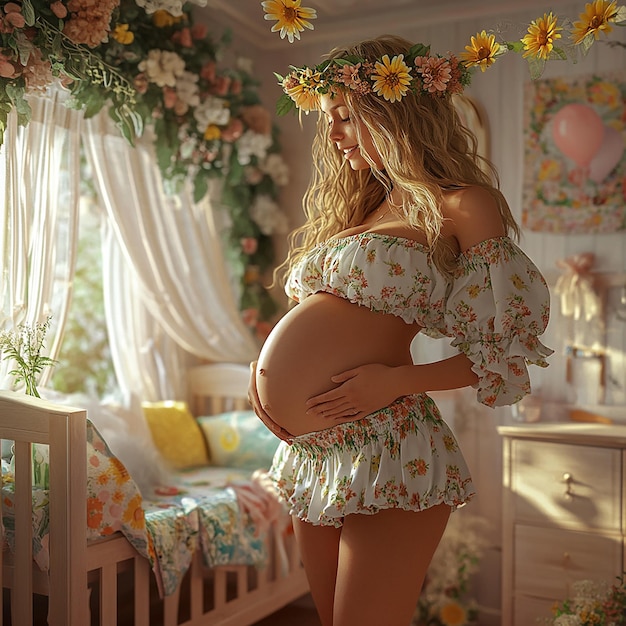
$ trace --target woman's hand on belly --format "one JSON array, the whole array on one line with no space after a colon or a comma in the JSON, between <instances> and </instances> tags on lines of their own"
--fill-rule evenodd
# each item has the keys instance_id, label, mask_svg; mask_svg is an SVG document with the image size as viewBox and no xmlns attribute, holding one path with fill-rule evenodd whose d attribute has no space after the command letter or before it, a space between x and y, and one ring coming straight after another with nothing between
<instances>
[{"instance_id":1,"label":"woman's hand on belly","mask_svg":"<svg viewBox=\"0 0 626 626\"><path fill-rule=\"evenodd\" d=\"M330 391L312 397L306 402L307 414L329 419L337 423L353 421L389 405L401 395L395 387L394 367L381 364L368 364L339 373L331 377L331 381L339 385Z\"/></svg>"},{"instance_id":2,"label":"woman's hand on belly","mask_svg":"<svg viewBox=\"0 0 626 626\"><path fill-rule=\"evenodd\" d=\"M251 372L248 389L248 399L253 410L259 418L271 432L281 439L288 442L293 439L293 435L273 421L264 409L261 402L258 394L256 382L257 368L257 361L253 361L250 365Z\"/></svg>"}]
</instances>

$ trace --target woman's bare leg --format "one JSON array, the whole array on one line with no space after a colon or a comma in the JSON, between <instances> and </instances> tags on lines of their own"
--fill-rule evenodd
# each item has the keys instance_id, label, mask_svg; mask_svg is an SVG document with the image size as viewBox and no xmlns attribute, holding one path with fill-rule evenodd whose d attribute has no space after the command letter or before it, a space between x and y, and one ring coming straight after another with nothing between
<instances>
[{"instance_id":1,"label":"woman's bare leg","mask_svg":"<svg viewBox=\"0 0 626 626\"><path fill-rule=\"evenodd\" d=\"M345 517L341 533L332 626L408 626L415 609L430 561L445 529L451 510L448 505L443 504L418 512L405 511L398 509L385 510L373 515L354 514Z\"/></svg>"},{"instance_id":2,"label":"woman's bare leg","mask_svg":"<svg viewBox=\"0 0 626 626\"><path fill-rule=\"evenodd\" d=\"M316 526L293 517L295 535L314 601L323 626L333 626L333 604L334 600L341 529L327 526Z\"/></svg>"}]
</instances>

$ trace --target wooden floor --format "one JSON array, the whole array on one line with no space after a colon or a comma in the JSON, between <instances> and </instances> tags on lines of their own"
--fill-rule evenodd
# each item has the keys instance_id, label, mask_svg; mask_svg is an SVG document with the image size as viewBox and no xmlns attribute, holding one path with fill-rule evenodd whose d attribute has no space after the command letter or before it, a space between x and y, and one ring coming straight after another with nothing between
<instances>
[{"instance_id":1,"label":"wooden floor","mask_svg":"<svg viewBox=\"0 0 626 626\"><path fill-rule=\"evenodd\" d=\"M270 616L257 622L253 626L322 626L310 595L307 595L302 598L288 605L281 610Z\"/></svg>"}]
</instances>

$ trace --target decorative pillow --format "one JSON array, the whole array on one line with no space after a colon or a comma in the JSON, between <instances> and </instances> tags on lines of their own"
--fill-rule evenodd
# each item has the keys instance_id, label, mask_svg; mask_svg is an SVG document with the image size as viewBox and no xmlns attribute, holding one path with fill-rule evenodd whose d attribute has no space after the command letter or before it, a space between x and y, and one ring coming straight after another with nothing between
<instances>
[{"instance_id":1,"label":"decorative pillow","mask_svg":"<svg viewBox=\"0 0 626 626\"><path fill-rule=\"evenodd\" d=\"M141 404L155 444L165 460L169 462L174 469L180 469L209 464L209 459L206 444L199 425L191 413L186 403L181 401L152 402L145 402Z\"/></svg>"},{"instance_id":2,"label":"decorative pillow","mask_svg":"<svg viewBox=\"0 0 626 626\"><path fill-rule=\"evenodd\" d=\"M253 470L269 468L280 439L273 434L261 421L253 411L232 411L216 415L198 417L198 422L205 436L213 465Z\"/></svg>"}]
</instances>

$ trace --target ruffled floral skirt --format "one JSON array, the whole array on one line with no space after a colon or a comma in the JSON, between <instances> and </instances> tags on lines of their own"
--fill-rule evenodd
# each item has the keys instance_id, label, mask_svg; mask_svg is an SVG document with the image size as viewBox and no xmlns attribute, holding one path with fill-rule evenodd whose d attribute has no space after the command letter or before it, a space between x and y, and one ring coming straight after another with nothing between
<instances>
[{"instance_id":1,"label":"ruffled floral skirt","mask_svg":"<svg viewBox=\"0 0 626 626\"><path fill-rule=\"evenodd\" d=\"M276 452L269 476L280 497L289 504L291 514L313 524L340 527L344 516L355 513L372 514L384 509L396 508L419 511L444 502L454 508L464 504L475 494L470 474L458 444L448 425L443 421L433 400L426 394L403 396L387 407L356 421L296 437L289 443L282 442Z\"/></svg>"}]
</instances>

